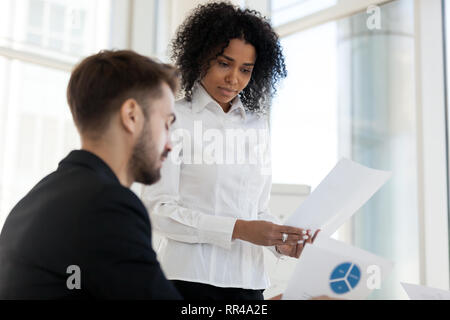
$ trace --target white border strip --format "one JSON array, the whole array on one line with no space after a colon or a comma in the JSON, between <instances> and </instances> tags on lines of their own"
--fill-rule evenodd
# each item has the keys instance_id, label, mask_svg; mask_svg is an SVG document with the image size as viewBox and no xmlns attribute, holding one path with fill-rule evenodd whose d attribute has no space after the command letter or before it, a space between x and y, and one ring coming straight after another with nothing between
<instances>
[{"instance_id":1,"label":"white border strip","mask_svg":"<svg viewBox=\"0 0 450 320\"><path fill-rule=\"evenodd\" d=\"M421 284L441 289L448 290L449 286L449 269L447 181L446 139L444 73L442 8L440 0L415 0L416 68L417 139L418 174L419 178L418 191L420 251L421 269Z\"/></svg>"}]
</instances>

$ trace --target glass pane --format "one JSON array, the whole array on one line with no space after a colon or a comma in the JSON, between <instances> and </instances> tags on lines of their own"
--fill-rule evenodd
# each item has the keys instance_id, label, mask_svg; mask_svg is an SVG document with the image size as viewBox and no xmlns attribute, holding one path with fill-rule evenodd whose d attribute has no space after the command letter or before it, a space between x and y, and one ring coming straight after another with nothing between
<instances>
[{"instance_id":1,"label":"glass pane","mask_svg":"<svg viewBox=\"0 0 450 320\"><path fill-rule=\"evenodd\" d=\"M330 23L323 26L292 35L281 40L286 59L288 78L283 82L273 103L272 116L272 136L273 182L288 184L306 184L315 187L335 164L338 159L338 132L337 105L338 101L337 92L337 69L336 23ZM286 148L286 142L294 142L291 148Z\"/></svg>"},{"instance_id":2,"label":"glass pane","mask_svg":"<svg viewBox=\"0 0 450 320\"><path fill-rule=\"evenodd\" d=\"M66 0L23 0L19 1L9 0L0 0L0 42L0 46L52 57L76 63L79 58L109 47L110 39L109 28L104 26L110 26L111 8L111 0L80 0L76 1Z\"/></svg>"},{"instance_id":3,"label":"glass pane","mask_svg":"<svg viewBox=\"0 0 450 320\"><path fill-rule=\"evenodd\" d=\"M347 126L346 148L353 159L368 166L392 171L393 175L388 184L373 197L353 218L353 240L355 244L370 251L390 258L395 264L393 275L382 292L375 292L375 297L398 298L407 298L397 282L401 281L419 283L419 253L417 191L418 187L417 174L416 125L414 55L414 5L412 1L403 0L393 2L381 7L382 29L368 32L366 24L367 13L360 14L339 22L339 49L341 53L340 62L340 106L351 106L345 113L351 116L351 125Z\"/></svg>"},{"instance_id":4,"label":"glass pane","mask_svg":"<svg viewBox=\"0 0 450 320\"><path fill-rule=\"evenodd\" d=\"M346 157L369 167L391 171L393 175L389 182L357 212L346 228L347 232L343 238L356 246L392 260L395 264L394 270L380 290L375 290L370 298L398 299L408 298L398 282L419 283L419 243L418 232L416 130L414 55L414 2L407 0L397 0L381 6L382 29L369 30L366 23L368 15L364 12L281 39L287 58L289 75L273 104L272 124L273 164L274 182L285 183L310 184L314 189L340 157Z\"/></svg>"},{"instance_id":5,"label":"glass pane","mask_svg":"<svg viewBox=\"0 0 450 320\"><path fill-rule=\"evenodd\" d=\"M66 89L70 74L66 72L58 71L47 68L8 59L0 58L0 84L8 81L8 85L0 85L0 97L2 101L0 111L0 230L7 215L15 204L41 179L56 168L60 160L71 150L80 147L78 136L66 100Z\"/></svg>"},{"instance_id":6,"label":"glass pane","mask_svg":"<svg viewBox=\"0 0 450 320\"><path fill-rule=\"evenodd\" d=\"M271 7L272 11L277 11L282 10L286 8L291 7L294 5L304 2L303 0L271 0Z\"/></svg>"},{"instance_id":7,"label":"glass pane","mask_svg":"<svg viewBox=\"0 0 450 320\"><path fill-rule=\"evenodd\" d=\"M53 33L61 33L64 29L65 25L66 13L66 7L60 4L50 4L50 22L49 20L50 28L50 32Z\"/></svg>"},{"instance_id":8,"label":"glass pane","mask_svg":"<svg viewBox=\"0 0 450 320\"><path fill-rule=\"evenodd\" d=\"M44 1L42 0L30 0L29 4L28 19L28 25L33 28L40 30L43 28L44 6Z\"/></svg>"},{"instance_id":9,"label":"glass pane","mask_svg":"<svg viewBox=\"0 0 450 320\"><path fill-rule=\"evenodd\" d=\"M337 0L271 0L271 21L274 26L278 26L292 21L306 16L320 11L327 8L334 6L337 2Z\"/></svg>"}]
</instances>

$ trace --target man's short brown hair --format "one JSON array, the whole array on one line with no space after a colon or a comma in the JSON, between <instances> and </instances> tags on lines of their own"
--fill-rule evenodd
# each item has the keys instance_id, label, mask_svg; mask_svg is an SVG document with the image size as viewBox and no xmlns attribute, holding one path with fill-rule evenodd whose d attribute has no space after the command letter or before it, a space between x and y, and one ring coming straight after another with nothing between
<instances>
[{"instance_id":1,"label":"man's short brown hair","mask_svg":"<svg viewBox=\"0 0 450 320\"><path fill-rule=\"evenodd\" d=\"M119 110L123 103L128 99L133 98L143 107L143 112L147 116L145 101L151 96L157 99L162 95L161 84L167 83L175 95L178 85L178 76L175 68L167 64L163 64L129 50L112 51L104 50L81 61L73 71L67 89L67 100L73 116L74 121L80 133L90 132L99 134L106 128L113 113Z\"/></svg>"}]
</instances>

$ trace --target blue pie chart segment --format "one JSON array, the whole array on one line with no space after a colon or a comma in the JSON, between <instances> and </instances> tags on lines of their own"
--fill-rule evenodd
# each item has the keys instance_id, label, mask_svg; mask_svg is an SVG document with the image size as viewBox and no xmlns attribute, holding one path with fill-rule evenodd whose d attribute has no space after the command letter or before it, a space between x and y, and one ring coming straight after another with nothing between
<instances>
[{"instance_id":1,"label":"blue pie chart segment","mask_svg":"<svg viewBox=\"0 0 450 320\"><path fill-rule=\"evenodd\" d=\"M352 264L350 263L343 263L339 265L338 265L333 271L330 277L330 280L343 279L347 274Z\"/></svg>"},{"instance_id":2,"label":"blue pie chart segment","mask_svg":"<svg viewBox=\"0 0 450 320\"><path fill-rule=\"evenodd\" d=\"M335 267L330 276L330 286L333 292L337 294L344 294L355 288L358 284L361 278L361 273L360 268L355 264L350 262L346 262L340 264Z\"/></svg>"},{"instance_id":3,"label":"blue pie chart segment","mask_svg":"<svg viewBox=\"0 0 450 320\"><path fill-rule=\"evenodd\" d=\"M337 294L343 294L349 292L350 290L348 286L345 281L341 280L337 280L339 281L330 282L331 289Z\"/></svg>"},{"instance_id":4,"label":"blue pie chart segment","mask_svg":"<svg viewBox=\"0 0 450 320\"><path fill-rule=\"evenodd\" d=\"M361 273L359 268L357 265L353 265L349 275L348 274L347 280L352 288L355 288L359 282L361 277Z\"/></svg>"}]
</instances>

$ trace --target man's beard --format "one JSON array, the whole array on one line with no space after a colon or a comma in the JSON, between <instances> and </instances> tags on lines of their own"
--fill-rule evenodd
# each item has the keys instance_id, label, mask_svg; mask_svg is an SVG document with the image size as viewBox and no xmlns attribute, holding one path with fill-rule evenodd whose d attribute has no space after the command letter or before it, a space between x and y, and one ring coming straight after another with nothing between
<instances>
[{"instance_id":1,"label":"man's beard","mask_svg":"<svg viewBox=\"0 0 450 320\"><path fill-rule=\"evenodd\" d=\"M154 142L152 138L148 139L148 125L145 125L141 135L138 140L135 146L129 165L129 169L133 177L135 182L141 183L145 185L149 185L154 183L158 181L161 177L160 170L156 165L159 159L169 151L166 150L162 155L157 153L157 149Z\"/></svg>"}]
</instances>

